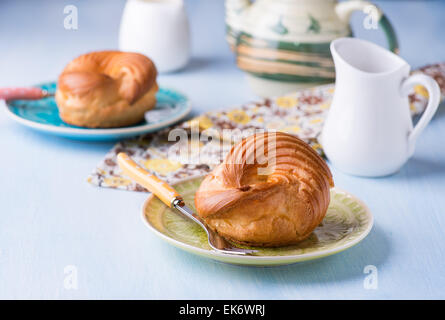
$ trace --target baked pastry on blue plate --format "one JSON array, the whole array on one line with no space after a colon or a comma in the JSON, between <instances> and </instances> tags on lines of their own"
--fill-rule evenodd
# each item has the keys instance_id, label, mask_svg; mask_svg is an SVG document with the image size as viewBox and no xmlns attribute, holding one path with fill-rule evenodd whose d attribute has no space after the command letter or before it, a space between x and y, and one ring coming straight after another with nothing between
<instances>
[{"instance_id":1,"label":"baked pastry on blue plate","mask_svg":"<svg viewBox=\"0 0 445 320\"><path fill-rule=\"evenodd\" d=\"M151 60L142 54L116 51L100 51L82 55L70 62L59 76L55 98L58 106L61 119L65 122L77 126L93 128L105 128L129 126L137 123L143 120L145 112L153 108L156 103L156 94L158 90L158 86L156 82L157 72L155 65Z\"/></svg>"}]
</instances>

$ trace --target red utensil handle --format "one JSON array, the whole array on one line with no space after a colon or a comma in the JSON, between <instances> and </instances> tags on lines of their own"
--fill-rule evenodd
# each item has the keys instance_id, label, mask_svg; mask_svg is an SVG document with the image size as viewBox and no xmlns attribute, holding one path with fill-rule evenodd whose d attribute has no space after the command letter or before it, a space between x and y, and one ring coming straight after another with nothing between
<instances>
[{"instance_id":1,"label":"red utensil handle","mask_svg":"<svg viewBox=\"0 0 445 320\"><path fill-rule=\"evenodd\" d=\"M10 88L0 88L0 100L13 100L17 99L30 100L35 100L43 98L49 95L48 91L40 88L32 87L23 88L21 87L14 87Z\"/></svg>"}]
</instances>

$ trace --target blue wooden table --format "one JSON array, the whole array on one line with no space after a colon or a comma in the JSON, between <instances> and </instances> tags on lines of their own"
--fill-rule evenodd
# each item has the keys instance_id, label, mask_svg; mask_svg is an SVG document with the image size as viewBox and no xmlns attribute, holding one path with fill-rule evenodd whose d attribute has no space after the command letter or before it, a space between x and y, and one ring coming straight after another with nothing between
<instances>
[{"instance_id":1,"label":"blue wooden table","mask_svg":"<svg viewBox=\"0 0 445 320\"><path fill-rule=\"evenodd\" d=\"M85 179L113 143L89 143L66 140L38 133L13 123L0 111L0 298L87 298L272 299L363 298L380 299L407 298L445 298L445 106L441 107L432 122L419 139L415 155L400 172L388 178L368 179L347 176L333 169L336 185L357 195L367 203L375 216L375 227L362 243L345 252L316 261L275 268L249 268L222 264L196 257L169 246L150 233L140 219L140 207L147 195L91 187ZM124 3L120 1L84 1L1 1L0 6L0 86L29 85L55 79L67 61L84 52L100 49L116 48L120 17ZM235 67L233 57L224 40L223 0L191 0L187 2L192 28L193 59L188 67L180 73L160 76L159 82L163 85L177 88L191 96L194 114L208 110L226 108L255 98L249 89L242 73ZM401 43L401 55L415 67L445 60L445 42L443 37L445 1L378 1L380 5L394 23ZM63 25L63 7L68 4L76 4L79 14L78 30L64 30ZM383 36L377 31L365 31L362 27L363 14L355 14L354 26L356 35L384 44ZM378 286L366 286L365 267L370 265L373 276L377 275Z\"/></svg>"}]
</instances>

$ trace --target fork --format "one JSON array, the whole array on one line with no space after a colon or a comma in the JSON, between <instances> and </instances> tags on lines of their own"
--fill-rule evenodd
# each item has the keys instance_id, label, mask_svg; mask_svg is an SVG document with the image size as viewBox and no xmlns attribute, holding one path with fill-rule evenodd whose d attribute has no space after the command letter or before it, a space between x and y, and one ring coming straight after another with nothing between
<instances>
[{"instance_id":1,"label":"fork","mask_svg":"<svg viewBox=\"0 0 445 320\"><path fill-rule=\"evenodd\" d=\"M257 250L239 248L223 238L214 231L207 227L204 221L189 208L185 203L182 197L178 194L176 190L164 181L161 180L156 176L145 170L136 163L125 153L119 153L117 156L117 161L121 170L125 174L157 196L160 200L170 208L174 208L187 218L193 221L203 228L207 235L209 244L212 249L218 252L226 254L245 255L253 255Z\"/></svg>"}]
</instances>

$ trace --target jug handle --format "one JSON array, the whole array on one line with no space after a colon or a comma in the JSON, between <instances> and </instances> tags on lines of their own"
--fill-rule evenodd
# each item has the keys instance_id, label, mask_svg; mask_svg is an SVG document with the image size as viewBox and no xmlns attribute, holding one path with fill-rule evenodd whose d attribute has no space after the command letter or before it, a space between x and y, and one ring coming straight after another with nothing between
<instances>
[{"instance_id":1,"label":"jug handle","mask_svg":"<svg viewBox=\"0 0 445 320\"><path fill-rule=\"evenodd\" d=\"M412 90L414 86L420 84L425 87L428 92L429 100L428 98L428 103L421 117L416 125L413 129L409 134L408 139L409 151L410 157L414 152L415 142L420 134L425 128L431 120L435 113L439 105L441 97L441 92L439 86L435 80L431 77L423 74L414 74L406 78L402 83L401 90L403 95L408 95Z\"/></svg>"},{"instance_id":2,"label":"jug handle","mask_svg":"<svg viewBox=\"0 0 445 320\"><path fill-rule=\"evenodd\" d=\"M399 47L397 38L393 27L389 20L379 7L368 1L358 0L351 0L338 3L335 8L336 13L339 18L345 23L349 23L351 15L355 11L361 11L368 15L372 19L377 21L379 25L383 30L385 34L388 41L389 46L389 50L397 54L399 53Z\"/></svg>"}]
</instances>

